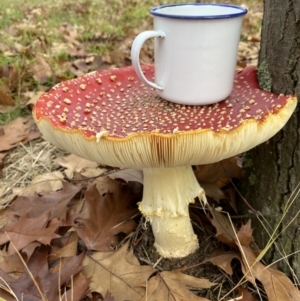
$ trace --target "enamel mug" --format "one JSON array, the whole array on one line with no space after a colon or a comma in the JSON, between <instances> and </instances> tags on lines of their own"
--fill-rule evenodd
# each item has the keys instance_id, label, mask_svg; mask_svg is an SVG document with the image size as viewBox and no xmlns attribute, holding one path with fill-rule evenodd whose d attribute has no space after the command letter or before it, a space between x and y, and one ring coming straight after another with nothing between
<instances>
[{"instance_id":1,"label":"enamel mug","mask_svg":"<svg viewBox=\"0 0 300 301\"><path fill-rule=\"evenodd\" d=\"M156 89L159 96L171 102L188 105L205 105L215 103L225 99L230 95L233 86L239 41L243 17L248 10L240 6L225 4L193 3L185 4L174 4L158 6L151 9L150 13L154 16L154 30L142 32L134 40L131 51L132 64L139 78L148 85ZM150 38L154 38L155 79L147 79L142 72L139 60L140 51L145 41Z\"/></svg>"}]
</instances>

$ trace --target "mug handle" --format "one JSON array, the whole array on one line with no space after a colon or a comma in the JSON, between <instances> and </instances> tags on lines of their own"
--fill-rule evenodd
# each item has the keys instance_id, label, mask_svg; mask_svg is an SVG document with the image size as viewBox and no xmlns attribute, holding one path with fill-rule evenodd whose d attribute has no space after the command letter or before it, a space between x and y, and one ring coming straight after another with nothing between
<instances>
[{"instance_id":1,"label":"mug handle","mask_svg":"<svg viewBox=\"0 0 300 301\"><path fill-rule=\"evenodd\" d=\"M163 87L160 86L152 82L147 79L142 71L139 59L141 49L145 41L150 38L159 37L164 38L165 34L161 31L145 31L136 36L136 37L133 42L131 50L131 58L133 67L139 78L145 83L154 88L158 90L163 90Z\"/></svg>"}]
</instances>

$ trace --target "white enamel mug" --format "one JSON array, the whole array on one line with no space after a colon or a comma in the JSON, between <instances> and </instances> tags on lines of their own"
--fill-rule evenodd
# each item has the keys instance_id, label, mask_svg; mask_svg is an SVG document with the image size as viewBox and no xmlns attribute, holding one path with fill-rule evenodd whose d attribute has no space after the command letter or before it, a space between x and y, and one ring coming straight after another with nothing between
<instances>
[{"instance_id":1,"label":"white enamel mug","mask_svg":"<svg viewBox=\"0 0 300 301\"><path fill-rule=\"evenodd\" d=\"M150 13L154 16L154 30L142 32L135 39L132 45L131 54L132 64L137 74L142 81L157 90L158 95L167 100L176 103L188 105L203 105L215 103L223 100L230 95L233 85L237 56L238 47L243 16L247 13L247 9L240 6L224 4L192 3L174 4L158 6L151 9ZM142 72L139 60L140 51L145 41L150 38L154 38L155 79L147 79Z\"/></svg>"}]
</instances>

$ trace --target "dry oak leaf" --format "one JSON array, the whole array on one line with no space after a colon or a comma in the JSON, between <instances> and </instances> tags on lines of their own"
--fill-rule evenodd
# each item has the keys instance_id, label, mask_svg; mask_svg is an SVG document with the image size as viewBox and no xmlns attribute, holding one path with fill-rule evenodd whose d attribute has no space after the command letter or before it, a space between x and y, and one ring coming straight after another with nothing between
<instances>
[{"instance_id":1,"label":"dry oak leaf","mask_svg":"<svg viewBox=\"0 0 300 301\"><path fill-rule=\"evenodd\" d=\"M47 225L49 218L49 214L50 213L46 212L37 217L33 218L29 218L27 212L20 216L16 223L11 226L1 229L0 236L0 246L10 241L11 243L9 244L8 253L10 255L14 254L17 250L19 251L24 248L32 242L36 241L41 243L45 245L49 245L52 239L60 237L59 235L55 233L60 224L55 224L49 227Z\"/></svg>"},{"instance_id":2,"label":"dry oak leaf","mask_svg":"<svg viewBox=\"0 0 300 301\"><path fill-rule=\"evenodd\" d=\"M206 196L210 197L211 198L217 202L220 202L220 200L225 199L227 198L223 191L215 184L207 183L201 183L201 187L204 189Z\"/></svg>"},{"instance_id":3,"label":"dry oak leaf","mask_svg":"<svg viewBox=\"0 0 300 301\"><path fill-rule=\"evenodd\" d=\"M6 105L13 106L15 103L13 97L12 99L12 95L11 92L7 91L7 89L0 88L0 105Z\"/></svg>"},{"instance_id":4,"label":"dry oak leaf","mask_svg":"<svg viewBox=\"0 0 300 301\"><path fill-rule=\"evenodd\" d=\"M232 158L225 159L219 162L203 165L196 165L195 175L197 179L200 183L205 183L216 184L220 188L227 184L231 178L242 178L242 168L238 166L236 157L230 157Z\"/></svg>"},{"instance_id":5,"label":"dry oak leaf","mask_svg":"<svg viewBox=\"0 0 300 301\"><path fill-rule=\"evenodd\" d=\"M109 174L109 178L110 177L114 179L118 179L118 178L122 179L127 182L131 182L130 181L134 182L138 182L142 184L143 184L143 174L142 170L137 169L125 168L126 169L121 169L113 172Z\"/></svg>"},{"instance_id":6,"label":"dry oak leaf","mask_svg":"<svg viewBox=\"0 0 300 301\"><path fill-rule=\"evenodd\" d=\"M63 188L63 184L64 176L61 171L53 171L55 172L46 173L38 175L32 179L31 183L28 187L17 189L19 190L17 194L20 196L28 196L33 195L36 193L42 194L52 192L50 191L55 191L59 190Z\"/></svg>"},{"instance_id":7,"label":"dry oak leaf","mask_svg":"<svg viewBox=\"0 0 300 301\"><path fill-rule=\"evenodd\" d=\"M38 130L32 117L24 118L18 117L8 124L0 128L0 151L4 151L9 150L17 146L20 142L25 143L32 140L39 138L41 134Z\"/></svg>"},{"instance_id":8,"label":"dry oak leaf","mask_svg":"<svg viewBox=\"0 0 300 301\"><path fill-rule=\"evenodd\" d=\"M67 182L63 182L63 189L59 191L56 191L45 194L35 194L31 196L20 196L12 203L11 208L16 215L21 215L25 212L29 211L28 214L29 217L37 217L46 212L50 212L49 216L49 220L55 218L59 218L62 220L66 220L67 208L68 204L81 189L81 188L73 185Z\"/></svg>"},{"instance_id":9,"label":"dry oak leaf","mask_svg":"<svg viewBox=\"0 0 300 301\"><path fill-rule=\"evenodd\" d=\"M217 233L215 235L218 240L222 242L235 249L237 248L236 243L236 235L235 230L229 220L227 216L221 212L220 212L213 209L209 211L210 215L206 215L212 224L215 228Z\"/></svg>"},{"instance_id":10,"label":"dry oak leaf","mask_svg":"<svg viewBox=\"0 0 300 301\"><path fill-rule=\"evenodd\" d=\"M69 260L69 258L76 255L77 254L78 246L78 236L76 232L72 231L70 231L63 237L56 239L52 240L51 245L52 247L51 252L48 259L50 264L51 264L51 273L59 271L60 267L65 264L65 262Z\"/></svg>"},{"instance_id":11,"label":"dry oak leaf","mask_svg":"<svg viewBox=\"0 0 300 301\"><path fill-rule=\"evenodd\" d=\"M82 265L81 265L84 255L83 253L77 256L71 257L67 263L56 273L50 273L48 265L48 256L50 247L43 246L35 250L35 251L31 257L26 263L28 269L24 268L24 272L20 278L16 279L11 278L0 269L0 277L7 282L18 298L18 300L31 301L40 301L42 298L37 288L27 270L29 270L34 278L42 293L44 298L43 300L52 301L60 300L59 296L60 290L59 283L60 287L70 280L72 276L80 272ZM0 291L0 297L1 295L1 289Z\"/></svg>"},{"instance_id":12,"label":"dry oak leaf","mask_svg":"<svg viewBox=\"0 0 300 301\"><path fill-rule=\"evenodd\" d=\"M242 246L240 250L243 255L242 258L242 266L244 267L243 272L248 280L250 281L255 285L255 278L259 280L262 284L268 297L268 301L300 301L300 292L286 275L280 271L274 269L270 267L265 266L261 263L256 261L256 257L253 253L253 251L246 247Z\"/></svg>"},{"instance_id":13,"label":"dry oak leaf","mask_svg":"<svg viewBox=\"0 0 300 301\"><path fill-rule=\"evenodd\" d=\"M211 210L209 213L211 214L212 218L208 215L208 217L212 224L216 229L217 233L216 234L216 238L220 241L226 244L234 249L238 249L239 244L248 247L253 240L252 234L253 230L251 227L251 220L248 220L247 223L242 225L238 232L236 231L233 225L225 214L215 210ZM237 238L238 240L240 242L237 242Z\"/></svg>"},{"instance_id":14,"label":"dry oak leaf","mask_svg":"<svg viewBox=\"0 0 300 301\"><path fill-rule=\"evenodd\" d=\"M249 290L248 289L241 286L239 286L238 289L238 298L242 298L239 300L244 301L256 301L256 300Z\"/></svg>"},{"instance_id":15,"label":"dry oak leaf","mask_svg":"<svg viewBox=\"0 0 300 301\"><path fill-rule=\"evenodd\" d=\"M6 251L2 250L0 250L0 266L2 271L8 274L11 273L19 273L23 271L24 266L20 258L19 254L16 253L10 256L8 255Z\"/></svg>"},{"instance_id":16,"label":"dry oak leaf","mask_svg":"<svg viewBox=\"0 0 300 301\"><path fill-rule=\"evenodd\" d=\"M115 301L115 300L112 295L111 295L109 291L107 291L105 296L103 300L104 301Z\"/></svg>"},{"instance_id":17,"label":"dry oak leaf","mask_svg":"<svg viewBox=\"0 0 300 301\"><path fill-rule=\"evenodd\" d=\"M253 230L251 227L251 220L249 219L246 224L243 224L237 233L237 235L239 242L242 246L248 247L253 240L253 235L252 237Z\"/></svg>"},{"instance_id":18,"label":"dry oak leaf","mask_svg":"<svg viewBox=\"0 0 300 301\"><path fill-rule=\"evenodd\" d=\"M80 301L87 292L89 292L89 287L90 279L88 279L80 272L73 277L72 281L69 281L68 285L67 285L70 289L66 292L64 294L60 300L65 300Z\"/></svg>"},{"instance_id":19,"label":"dry oak leaf","mask_svg":"<svg viewBox=\"0 0 300 301\"><path fill-rule=\"evenodd\" d=\"M37 53L35 56L36 60L36 64L32 65L31 68L30 68L33 74L34 79L41 84L45 84L48 80L48 79L52 77L53 73L51 68L50 66L46 61L41 54Z\"/></svg>"},{"instance_id":20,"label":"dry oak leaf","mask_svg":"<svg viewBox=\"0 0 300 301\"><path fill-rule=\"evenodd\" d=\"M83 265L84 267L82 272L86 277L91 279L90 288L92 292L98 292L104 297L108 289L116 301L130 300L131 301L138 301L144 296L146 291L145 286L148 279L156 270L149 266L141 266L131 250L127 252L128 246L128 242L116 251L108 252L94 252L91 256L87 255L84 260Z\"/></svg>"},{"instance_id":21,"label":"dry oak leaf","mask_svg":"<svg viewBox=\"0 0 300 301\"><path fill-rule=\"evenodd\" d=\"M211 288L215 284L206 279L197 278L184 274L180 272L173 272L163 271L165 272L157 273L155 276L151 277L147 283L147 290L146 295L141 298L140 301L154 301L158 300L171 301L210 301L205 298L199 297L192 293L187 287L191 287L199 289L207 289Z\"/></svg>"},{"instance_id":22,"label":"dry oak leaf","mask_svg":"<svg viewBox=\"0 0 300 301\"><path fill-rule=\"evenodd\" d=\"M85 202L84 207L87 207L88 216L80 216L75 220L76 226L75 228L79 236L85 243L89 250L106 251L111 251L119 242L117 234L122 233L128 234L132 232L136 226L135 220L130 219L138 213L137 207L132 207L132 205L134 198L132 193L128 186L120 183L118 183L119 189L112 193L108 192L104 196L100 195L98 190L95 185L90 186L85 193Z\"/></svg>"},{"instance_id":23,"label":"dry oak leaf","mask_svg":"<svg viewBox=\"0 0 300 301\"><path fill-rule=\"evenodd\" d=\"M49 255L49 262L60 259L61 258L67 257L71 257L77 254L78 241L78 237L77 233L73 230L72 230L68 232L64 235L64 236L57 239L54 239L51 244L52 247L51 252Z\"/></svg>"},{"instance_id":24,"label":"dry oak leaf","mask_svg":"<svg viewBox=\"0 0 300 301\"><path fill-rule=\"evenodd\" d=\"M237 259L241 261L241 257L238 251L225 251L221 249L217 249L217 250L213 252L210 256L203 261L203 263L210 262L225 271L228 275L232 276L233 274L231 263L233 259Z\"/></svg>"},{"instance_id":25,"label":"dry oak leaf","mask_svg":"<svg viewBox=\"0 0 300 301\"><path fill-rule=\"evenodd\" d=\"M116 193L119 189L120 185L120 182L107 176L105 177L97 177L97 178L93 180L92 184L95 184L100 194L100 195L104 195L108 192L112 193Z\"/></svg>"},{"instance_id":26,"label":"dry oak leaf","mask_svg":"<svg viewBox=\"0 0 300 301\"><path fill-rule=\"evenodd\" d=\"M54 160L54 162L66 168L65 172L69 179L73 178L74 173L75 171L79 173L83 170L87 168L95 168L97 167L97 163L79 157L75 155L72 154L64 157L59 157Z\"/></svg>"}]
</instances>

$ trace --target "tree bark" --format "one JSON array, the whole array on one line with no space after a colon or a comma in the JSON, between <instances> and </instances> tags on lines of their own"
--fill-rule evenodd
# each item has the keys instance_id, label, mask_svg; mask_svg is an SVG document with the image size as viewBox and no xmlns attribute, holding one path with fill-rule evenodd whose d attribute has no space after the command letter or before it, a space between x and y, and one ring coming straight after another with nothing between
<instances>
[{"instance_id":1,"label":"tree bark","mask_svg":"<svg viewBox=\"0 0 300 301\"><path fill-rule=\"evenodd\" d=\"M300 174L300 115L299 106L284 129L269 141L248 152L244 158L244 176L241 187L241 192L254 209L260 212L265 219L264 223L272 234L276 226L280 223L277 233L281 233L276 241L265 257L269 264L287 255L287 261L281 260L278 264L280 269L290 275L294 274L300 277L300 196L299 192ZM258 75L260 86L264 89L280 94L296 94L300 101L300 0L264 0L264 7L261 46L259 58ZM255 240L262 249L269 240L269 235L262 226L258 219L253 218ZM284 213L285 206L293 202L281 224L280 221Z\"/></svg>"}]
</instances>

